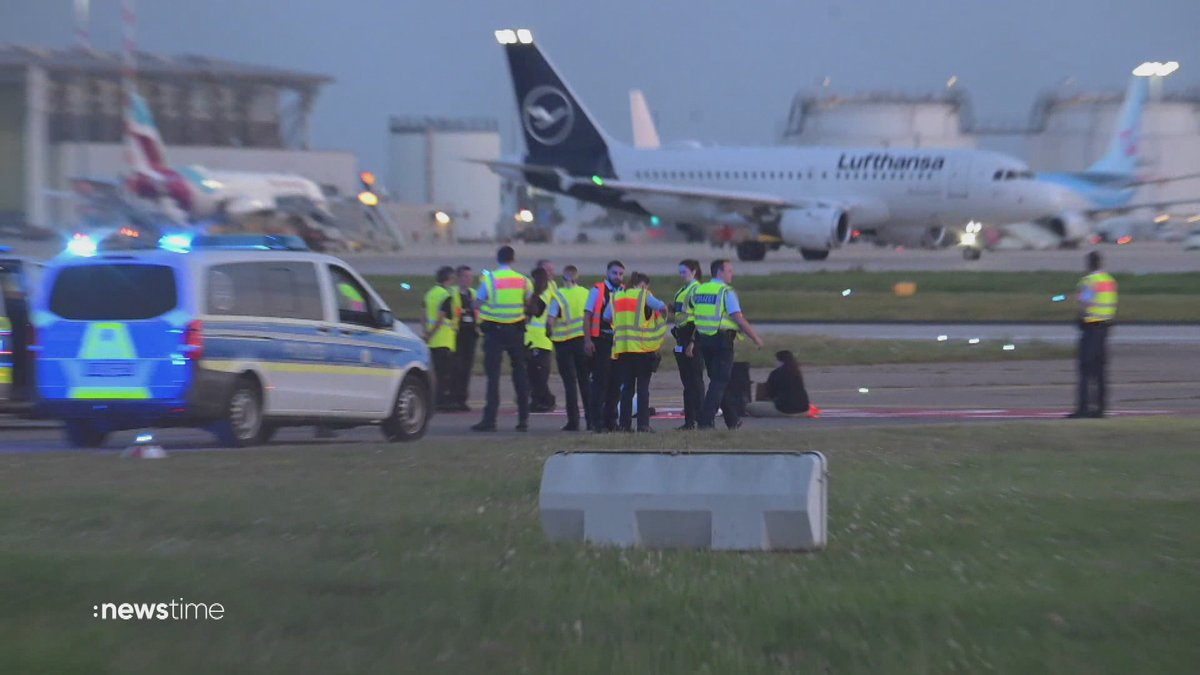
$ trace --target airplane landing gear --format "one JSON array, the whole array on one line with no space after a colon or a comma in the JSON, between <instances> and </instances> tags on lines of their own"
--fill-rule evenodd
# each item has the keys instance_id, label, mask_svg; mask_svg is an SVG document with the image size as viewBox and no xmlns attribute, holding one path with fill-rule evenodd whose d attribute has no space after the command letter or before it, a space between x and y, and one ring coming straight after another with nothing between
<instances>
[{"instance_id":1,"label":"airplane landing gear","mask_svg":"<svg viewBox=\"0 0 1200 675\"><path fill-rule=\"evenodd\" d=\"M804 260L809 261L822 261L827 259L829 255L829 250L823 250L805 249L803 248L799 250Z\"/></svg>"},{"instance_id":2,"label":"airplane landing gear","mask_svg":"<svg viewBox=\"0 0 1200 675\"><path fill-rule=\"evenodd\" d=\"M764 259L767 251L767 247L764 243L756 241L742 241L737 244L736 250L738 261L760 261Z\"/></svg>"},{"instance_id":3,"label":"airplane landing gear","mask_svg":"<svg viewBox=\"0 0 1200 675\"><path fill-rule=\"evenodd\" d=\"M982 248L967 246L963 248L963 256L964 260L972 261L980 259L982 254Z\"/></svg>"}]
</instances>

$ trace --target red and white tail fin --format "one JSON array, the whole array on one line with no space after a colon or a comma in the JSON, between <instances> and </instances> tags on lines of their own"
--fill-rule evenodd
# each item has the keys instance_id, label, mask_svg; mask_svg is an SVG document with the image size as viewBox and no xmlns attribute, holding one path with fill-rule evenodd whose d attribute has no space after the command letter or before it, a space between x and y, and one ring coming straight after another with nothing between
<instances>
[{"instance_id":1,"label":"red and white tail fin","mask_svg":"<svg viewBox=\"0 0 1200 675\"><path fill-rule=\"evenodd\" d=\"M129 91L128 96L129 101L125 111L125 142L129 166L136 173L150 175L162 175L167 168L165 146L144 99L135 92Z\"/></svg>"}]
</instances>

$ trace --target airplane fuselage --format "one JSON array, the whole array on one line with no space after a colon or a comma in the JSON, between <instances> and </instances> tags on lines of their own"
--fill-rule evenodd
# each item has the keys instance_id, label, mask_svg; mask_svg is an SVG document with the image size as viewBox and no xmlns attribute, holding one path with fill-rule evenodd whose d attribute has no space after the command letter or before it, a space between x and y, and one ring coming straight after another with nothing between
<instances>
[{"instance_id":1,"label":"airplane fuselage","mask_svg":"<svg viewBox=\"0 0 1200 675\"><path fill-rule=\"evenodd\" d=\"M846 204L855 228L900 227L935 227L958 228L971 221L1001 223L1042 217L1054 212L1046 186L1035 181L1024 164L1008 156L984 151L953 149L889 149L794 147L708 147L684 150L611 148L614 175L619 180L670 186L757 193L788 199ZM553 176L526 174L526 179L539 187L610 207L700 226L759 227L770 222L770 213L757 219L719 209L713 203L667 195L618 195L600 185L576 182L565 189ZM1021 180L996 179L1014 171L1029 177Z\"/></svg>"}]
</instances>

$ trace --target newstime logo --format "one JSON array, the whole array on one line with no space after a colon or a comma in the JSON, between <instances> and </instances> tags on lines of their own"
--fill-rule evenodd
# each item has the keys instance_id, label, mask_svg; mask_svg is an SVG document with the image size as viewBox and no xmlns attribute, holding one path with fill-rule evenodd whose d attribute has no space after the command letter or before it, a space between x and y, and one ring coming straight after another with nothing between
<instances>
[{"instance_id":1,"label":"newstime logo","mask_svg":"<svg viewBox=\"0 0 1200 675\"><path fill-rule=\"evenodd\" d=\"M149 603L106 603L93 606L93 617L106 620L222 620L225 609L218 603L185 603L182 598L171 602Z\"/></svg>"}]
</instances>

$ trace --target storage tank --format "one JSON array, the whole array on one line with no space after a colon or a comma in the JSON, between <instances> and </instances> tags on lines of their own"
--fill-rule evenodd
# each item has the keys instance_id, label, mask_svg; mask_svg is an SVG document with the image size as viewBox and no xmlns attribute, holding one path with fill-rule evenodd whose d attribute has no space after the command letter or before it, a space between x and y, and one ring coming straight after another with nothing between
<instances>
[{"instance_id":1,"label":"storage tank","mask_svg":"<svg viewBox=\"0 0 1200 675\"><path fill-rule=\"evenodd\" d=\"M496 119L392 118L389 125L389 151L386 184L391 200L404 204L439 204L451 206L451 224L454 238L460 241L487 241L495 239L501 204L501 179L484 165L463 161L467 159L500 159L501 144Z\"/></svg>"},{"instance_id":2,"label":"storage tank","mask_svg":"<svg viewBox=\"0 0 1200 675\"><path fill-rule=\"evenodd\" d=\"M815 94L811 92L800 92L794 99L783 133L783 144L814 146L880 147L923 148L927 147L964 148L974 147L973 139L962 132L962 116L967 107L965 97L957 90L940 95L916 96L885 92L877 92L847 96Z\"/></svg>"}]
</instances>

